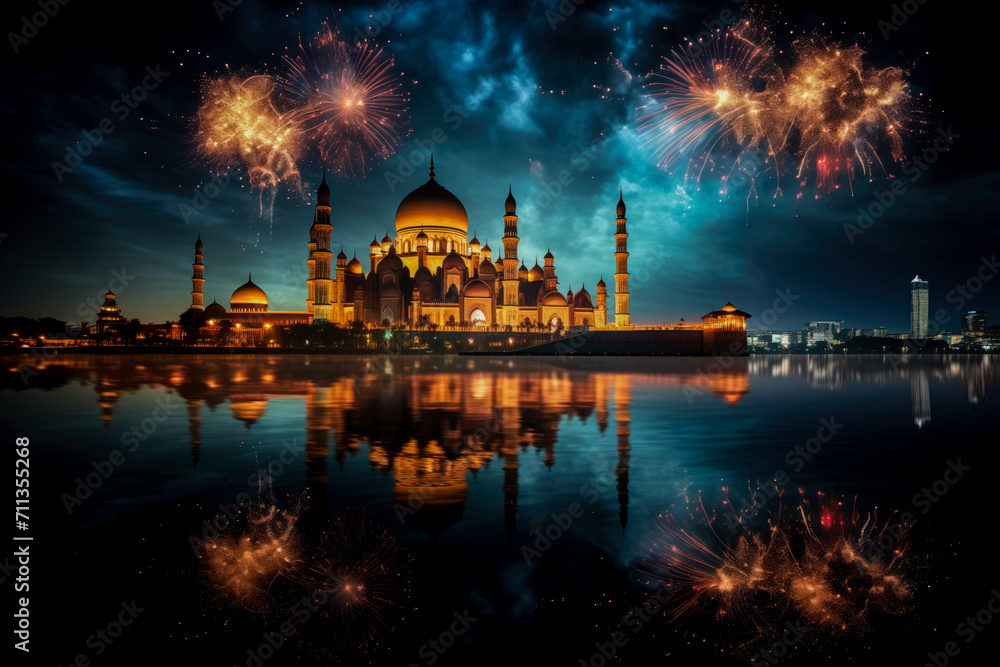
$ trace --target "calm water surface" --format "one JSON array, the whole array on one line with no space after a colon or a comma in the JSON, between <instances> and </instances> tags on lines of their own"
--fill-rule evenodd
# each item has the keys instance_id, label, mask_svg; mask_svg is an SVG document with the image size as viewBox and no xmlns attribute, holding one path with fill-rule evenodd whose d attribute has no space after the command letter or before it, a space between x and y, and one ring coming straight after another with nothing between
<instances>
[{"instance_id":1,"label":"calm water surface","mask_svg":"<svg viewBox=\"0 0 1000 667\"><path fill-rule=\"evenodd\" d=\"M908 611L874 619L866 632L817 627L782 663L918 664L956 638L967 655L997 647L996 636L967 644L954 633L956 624L985 605L1000 578L981 575L996 561L991 524L997 418L998 363L989 356L761 356L739 359L504 359L484 357L136 356L60 355L23 383L9 357L2 400L4 438L31 437L35 641L60 665L83 653L99 664L133 664L143 656L211 656L210 664L253 664L263 636L293 620L295 629L266 663L485 664L531 654L554 664L601 664L590 656L618 630L629 637L613 659L627 665L665 658L745 665L776 641L745 607L721 615L710 599L675 623L658 616L640 631L622 628L623 616L653 592L641 561L664 534L656 518L667 511L697 531L768 480L788 476L781 499L768 500L762 519L791 511L802 499L818 508L822 498L843 499L863 515L888 520L892 510L914 510L913 497L940 478L958 458L969 469L918 518L897 566L908 582ZM382 588L375 601L335 600L305 621L294 606L319 581L306 573L353 559L392 573L370 584ZM222 560L192 548L191 537L206 538L204 525L245 492L255 508L205 543L232 552ZM145 611L113 642L92 639L133 598ZM287 548L291 565L267 572L270 543ZM467 611L460 635L441 637ZM773 618L793 618L795 609L775 609ZM577 514L565 528L558 526L572 508ZM250 543L254 564L240 561Z\"/></svg>"}]
</instances>

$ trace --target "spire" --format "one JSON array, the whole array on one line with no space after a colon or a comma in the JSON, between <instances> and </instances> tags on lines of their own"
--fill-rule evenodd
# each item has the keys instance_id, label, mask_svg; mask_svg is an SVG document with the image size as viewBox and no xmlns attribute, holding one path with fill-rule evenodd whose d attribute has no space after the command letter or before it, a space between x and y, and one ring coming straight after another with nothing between
<instances>
[{"instance_id":1,"label":"spire","mask_svg":"<svg viewBox=\"0 0 1000 667\"><path fill-rule=\"evenodd\" d=\"M516 215L516 202L512 194L512 188L510 183L509 188L508 196L505 202L505 215Z\"/></svg>"},{"instance_id":2,"label":"spire","mask_svg":"<svg viewBox=\"0 0 1000 667\"><path fill-rule=\"evenodd\" d=\"M429 178L432 180L436 179L435 178L435 170L434 166L433 153L430 158L430 163Z\"/></svg>"},{"instance_id":3,"label":"spire","mask_svg":"<svg viewBox=\"0 0 1000 667\"><path fill-rule=\"evenodd\" d=\"M620 190L620 196L619 201L617 205L617 217L621 218L625 217L626 212L626 208L625 204L623 200L623 195L621 187Z\"/></svg>"},{"instance_id":4,"label":"spire","mask_svg":"<svg viewBox=\"0 0 1000 667\"><path fill-rule=\"evenodd\" d=\"M248 272L248 282L252 282L252 272Z\"/></svg>"},{"instance_id":5,"label":"spire","mask_svg":"<svg viewBox=\"0 0 1000 667\"><path fill-rule=\"evenodd\" d=\"M318 205L329 206L331 197L330 189L327 184L325 178L325 170L324 168L322 181L317 191L317 201Z\"/></svg>"}]
</instances>

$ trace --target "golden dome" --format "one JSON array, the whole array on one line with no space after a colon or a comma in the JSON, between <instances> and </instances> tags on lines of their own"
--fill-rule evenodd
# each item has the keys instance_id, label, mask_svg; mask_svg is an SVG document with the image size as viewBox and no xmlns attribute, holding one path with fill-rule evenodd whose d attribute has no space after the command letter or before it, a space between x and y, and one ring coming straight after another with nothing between
<instances>
[{"instance_id":1,"label":"golden dome","mask_svg":"<svg viewBox=\"0 0 1000 667\"><path fill-rule=\"evenodd\" d=\"M352 274L363 274L363 266L356 256L347 264L347 271Z\"/></svg>"},{"instance_id":2,"label":"golden dome","mask_svg":"<svg viewBox=\"0 0 1000 667\"><path fill-rule=\"evenodd\" d=\"M543 299L543 306L566 306L567 304L566 298L560 293L558 291L554 290L545 295Z\"/></svg>"},{"instance_id":3,"label":"golden dome","mask_svg":"<svg viewBox=\"0 0 1000 667\"><path fill-rule=\"evenodd\" d=\"M432 167L431 175L428 181L408 194L401 202L396 212L395 225L397 234L404 230L428 228L446 228L467 235L468 229L468 216L465 208L459 199L436 181Z\"/></svg>"},{"instance_id":4,"label":"golden dome","mask_svg":"<svg viewBox=\"0 0 1000 667\"><path fill-rule=\"evenodd\" d=\"M252 274L248 282L236 289L231 297L230 310L234 310L249 307L254 310L266 310L268 305L268 300L264 291L258 286L252 282Z\"/></svg>"},{"instance_id":5,"label":"golden dome","mask_svg":"<svg viewBox=\"0 0 1000 667\"><path fill-rule=\"evenodd\" d=\"M464 296L471 298L489 298L491 295L491 290L483 280L475 279L467 283L464 292Z\"/></svg>"}]
</instances>

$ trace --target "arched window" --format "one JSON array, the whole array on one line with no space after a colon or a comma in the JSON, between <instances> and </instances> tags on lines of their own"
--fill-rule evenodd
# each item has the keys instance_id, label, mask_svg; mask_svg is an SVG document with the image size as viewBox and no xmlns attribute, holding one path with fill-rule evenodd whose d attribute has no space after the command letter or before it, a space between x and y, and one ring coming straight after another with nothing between
<instances>
[{"instance_id":1,"label":"arched window","mask_svg":"<svg viewBox=\"0 0 1000 667\"><path fill-rule=\"evenodd\" d=\"M557 315L553 314L548 322L548 326L550 333L555 333L559 331L562 326L562 321Z\"/></svg>"},{"instance_id":2,"label":"arched window","mask_svg":"<svg viewBox=\"0 0 1000 667\"><path fill-rule=\"evenodd\" d=\"M471 323L475 326L481 326L485 327L488 322L485 313L479 308L475 308L470 314L469 319Z\"/></svg>"},{"instance_id":3,"label":"arched window","mask_svg":"<svg viewBox=\"0 0 1000 667\"><path fill-rule=\"evenodd\" d=\"M404 245L404 253L406 254L410 253L410 245L409 241L406 241Z\"/></svg>"},{"instance_id":4,"label":"arched window","mask_svg":"<svg viewBox=\"0 0 1000 667\"><path fill-rule=\"evenodd\" d=\"M395 313L393 307L388 304L383 307L382 312L382 320L388 320L389 323L395 323Z\"/></svg>"}]
</instances>

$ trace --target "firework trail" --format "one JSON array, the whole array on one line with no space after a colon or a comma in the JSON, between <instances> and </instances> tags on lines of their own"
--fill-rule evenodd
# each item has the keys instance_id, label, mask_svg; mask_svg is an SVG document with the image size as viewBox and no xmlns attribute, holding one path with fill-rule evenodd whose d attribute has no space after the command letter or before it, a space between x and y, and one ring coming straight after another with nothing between
<instances>
[{"instance_id":1,"label":"firework trail","mask_svg":"<svg viewBox=\"0 0 1000 667\"><path fill-rule=\"evenodd\" d=\"M862 516L854 506L820 493L816 504L803 497L793 511L783 514L781 509L755 527L743 519L723 520L722 514L691 513L695 520L684 526L672 513L659 516L647 544L648 554L638 569L647 583L666 584L673 592L668 612L669 621L685 623L700 615L730 622L733 631L726 635L730 639L742 636L749 643L756 637L777 632L786 615L795 614L811 629L823 629L827 636L843 633L866 634L874 619L902 615L911 609L912 586L902 572L906 569L905 546L886 553L878 547L878 539L887 524L880 524L873 513ZM810 634L814 641L820 633Z\"/></svg>"},{"instance_id":2,"label":"firework trail","mask_svg":"<svg viewBox=\"0 0 1000 667\"><path fill-rule=\"evenodd\" d=\"M685 178L699 182L706 170L722 172L722 181L728 185L735 171L750 175L751 183L760 169L773 169L777 196L786 173L793 174L801 189L812 177L819 192L837 189L843 176L850 187L857 172L871 177L874 167L887 174L881 154L899 162L904 159L902 133L912 101L902 68L877 69L866 63L866 50L859 45L847 46L825 37L799 38L792 46L790 62L781 63L765 21L745 20L703 44L690 43L671 53L647 84L647 105L637 122L646 146L659 166L668 169L686 162Z\"/></svg>"},{"instance_id":3,"label":"firework trail","mask_svg":"<svg viewBox=\"0 0 1000 667\"><path fill-rule=\"evenodd\" d=\"M363 176L370 156L386 158L392 155L400 141L405 123L408 97L403 89L392 58L386 57L381 49L372 47L365 41L352 45L346 42L338 31L325 24L311 43L300 42L298 55L285 57L288 73L278 79L282 94L290 100L293 106L286 116L289 123L302 129L318 152L323 165L348 178Z\"/></svg>"},{"instance_id":4,"label":"firework trail","mask_svg":"<svg viewBox=\"0 0 1000 667\"><path fill-rule=\"evenodd\" d=\"M260 74L248 77L236 75L205 79L202 86L202 101L197 113L196 145L198 154L220 176L232 169L242 169L247 174L251 190L259 193L261 215L271 219L274 199L279 185L284 184L289 190L299 191L301 182L297 165L303 151L302 134L298 127L276 109L272 77Z\"/></svg>"}]
</instances>

